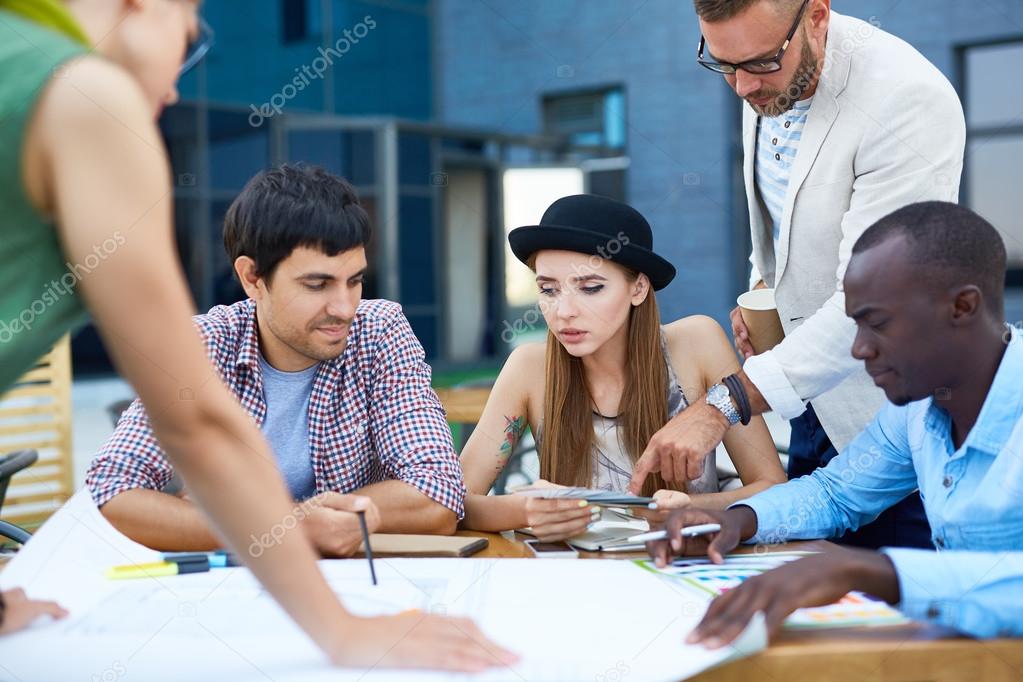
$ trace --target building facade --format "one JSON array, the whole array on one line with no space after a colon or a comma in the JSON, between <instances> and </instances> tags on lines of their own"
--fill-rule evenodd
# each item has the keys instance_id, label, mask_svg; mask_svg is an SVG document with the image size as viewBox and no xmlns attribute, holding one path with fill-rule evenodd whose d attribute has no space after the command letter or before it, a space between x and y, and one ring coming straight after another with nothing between
<instances>
[{"instance_id":1,"label":"building facade","mask_svg":"<svg viewBox=\"0 0 1023 682\"><path fill-rule=\"evenodd\" d=\"M678 267L678 277L658 298L665 319L706 312L724 323L738 293L745 289L749 243L742 179L739 100L720 77L695 64L700 31L691 0L518 0L513 3L437 0L435 56L436 114L448 123L490 127L513 133L555 132L566 123L550 116L551 101L571 102L588 93L621 92L622 155L628 159L624 196L652 222L657 248ZM1001 229L1011 256L1009 321L1023 320L1023 221L1018 216L1016 195L1023 179L1023 90L1018 87L1023 71L1023 3L1018 0L833 0L832 9L870 21L909 42L947 75L963 99L970 131L961 198Z\"/></svg>"},{"instance_id":2,"label":"building facade","mask_svg":"<svg viewBox=\"0 0 1023 682\"><path fill-rule=\"evenodd\" d=\"M528 271L510 256L504 241L508 228L538 220L546 203L561 194L588 190L629 201L651 220L657 249L678 267L678 278L658 296L664 319L705 312L724 324L737 294L745 289L749 240L741 175L740 102L721 79L694 63L699 30L691 0L255 0L205 3L202 12L216 32L216 47L180 84L181 103L167 110L160 122L174 164L176 229L182 258L199 310L241 297L220 243L223 214L246 181L258 171L280 161L319 163L354 182L376 227L366 294L400 301L435 365L469 366L498 362L514 343L544 334ZM832 0L834 10L863 18L910 42L948 76L964 100L969 136L961 198L1001 228L1010 252L1008 318L1023 326L1023 223L1014 209L1023 174L1017 160L1023 157L1023 2L1017 0ZM73 342L77 370L110 368L93 329L87 328Z\"/></svg>"}]
</instances>

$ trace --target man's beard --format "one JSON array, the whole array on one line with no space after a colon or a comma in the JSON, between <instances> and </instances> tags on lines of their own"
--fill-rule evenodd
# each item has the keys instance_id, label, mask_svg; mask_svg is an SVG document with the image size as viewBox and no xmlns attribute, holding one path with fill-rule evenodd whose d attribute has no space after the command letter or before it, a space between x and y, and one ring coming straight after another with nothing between
<instances>
[{"instance_id":1,"label":"man's beard","mask_svg":"<svg viewBox=\"0 0 1023 682\"><path fill-rule=\"evenodd\" d=\"M762 89L748 96L747 101L759 116L777 117L792 109L795 104L816 81L819 62L814 54L805 33L800 56L800 62L791 80L784 90L779 91ZM770 96L772 100L765 105L756 105L751 100L759 100Z\"/></svg>"}]
</instances>

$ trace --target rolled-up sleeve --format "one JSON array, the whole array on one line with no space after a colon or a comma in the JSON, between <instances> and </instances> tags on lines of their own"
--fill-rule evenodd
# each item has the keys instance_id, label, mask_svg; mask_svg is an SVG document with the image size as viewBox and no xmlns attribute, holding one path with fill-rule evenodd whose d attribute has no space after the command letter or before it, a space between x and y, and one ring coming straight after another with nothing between
<instances>
[{"instance_id":1,"label":"rolled-up sleeve","mask_svg":"<svg viewBox=\"0 0 1023 682\"><path fill-rule=\"evenodd\" d=\"M732 506L746 505L757 514L758 531L748 542L753 543L782 543L792 540L836 537L873 521L880 513L917 489L918 483L907 439L905 409L887 403L864 432L826 466L816 470L811 474L768 489Z\"/></svg>"},{"instance_id":2,"label":"rolled-up sleeve","mask_svg":"<svg viewBox=\"0 0 1023 682\"><path fill-rule=\"evenodd\" d=\"M779 360L773 351L768 351L762 354L754 356L746 360L743 369L748 378L757 388L772 410L784 419L789 420L798 416L804 412L806 403L795 390Z\"/></svg>"},{"instance_id":3,"label":"rolled-up sleeve","mask_svg":"<svg viewBox=\"0 0 1023 682\"><path fill-rule=\"evenodd\" d=\"M982 638L1023 636L1023 552L930 551L917 549L886 548L881 551L892 561L898 576L900 595L899 609L909 617L949 627L969 635Z\"/></svg>"},{"instance_id":4,"label":"rolled-up sleeve","mask_svg":"<svg viewBox=\"0 0 1023 682\"><path fill-rule=\"evenodd\" d=\"M431 370L425 359L425 352L404 315L399 313L380 341L374 365L371 410L371 426L375 448L388 477L405 482L440 504L456 513L459 520L463 517L466 491L461 470L443 408L431 385Z\"/></svg>"},{"instance_id":5,"label":"rolled-up sleeve","mask_svg":"<svg viewBox=\"0 0 1023 682\"><path fill-rule=\"evenodd\" d=\"M86 474L86 484L97 506L101 507L117 495L127 490L135 488L161 490L171 481L174 473L165 453L159 445L150 425L149 419L140 400L136 399L121 417L114 432L91 462Z\"/></svg>"}]
</instances>

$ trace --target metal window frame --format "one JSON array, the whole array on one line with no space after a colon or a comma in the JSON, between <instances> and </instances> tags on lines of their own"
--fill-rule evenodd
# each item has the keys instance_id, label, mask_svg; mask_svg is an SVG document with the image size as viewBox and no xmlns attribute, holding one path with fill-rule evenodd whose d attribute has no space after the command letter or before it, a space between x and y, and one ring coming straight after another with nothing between
<instances>
[{"instance_id":1,"label":"metal window frame","mask_svg":"<svg viewBox=\"0 0 1023 682\"><path fill-rule=\"evenodd\" d=\"M966 62L970 50L982 48L1016 44L1023 46L1023 33L1015 33L974 41L961 42L953 45L954 56L953 63L953 72L954 86L959 96L964 112L968 116ZM966 130L966 149L972 141L1006 137L1023 137L1023 122L1006 126L984 126L970 127L967 117ZM964 159L959 197L961 205L972 206L969 189L970 185L970 163ZM1015 290L1023 289L1023 263L1014 266L1010 264L1007 272L1006 286Z\"/></svg>"},{"instance_id":2,"label":"metal window frame","mask_svg":"<svg viewBox=\"0 0 1023 682\"><path fill-rule=\"evenodd\" d=\"M569 136L580 131L557 133L551 131L551 119L548 109L548 104L552 101L576 97L599 96L606 99L607 95L614 92L621 92L624 99L628 102L628 90L625 82L614 82L569 89L540 92L541 121L546 135L560 139L563 147L570 147L576 151L588 149L597 157L614 157L627 156L628 142L626 137L621 147L612 147L605 145L574 145L567 141ZM627 109L623 113L625 130L628 131L628 116ZM601 114L601 130L605 138L607 137L603 124L604 113L602 109Z\"/></svg>"}]
</instances>

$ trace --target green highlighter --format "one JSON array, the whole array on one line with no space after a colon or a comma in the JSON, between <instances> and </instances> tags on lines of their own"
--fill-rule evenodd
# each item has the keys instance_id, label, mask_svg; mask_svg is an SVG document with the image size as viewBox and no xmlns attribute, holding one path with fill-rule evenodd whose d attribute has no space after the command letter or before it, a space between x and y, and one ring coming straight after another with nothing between
<instances>
[{"instance_id":1,"label":"green highlighter","mask_svg":"<svg viewBox=\"0 0 1023 682\"><path fill-rule=\"evenodd\" d=\"M106 577L110 579L127 579L153 577L161 577L194 573L207 572L215 568L235 567L240 565L236 558L231 554L222 550L211 552L168 552L161 555L162 561L116 566L106 570Z\"/></svg>"}]
</instances>

